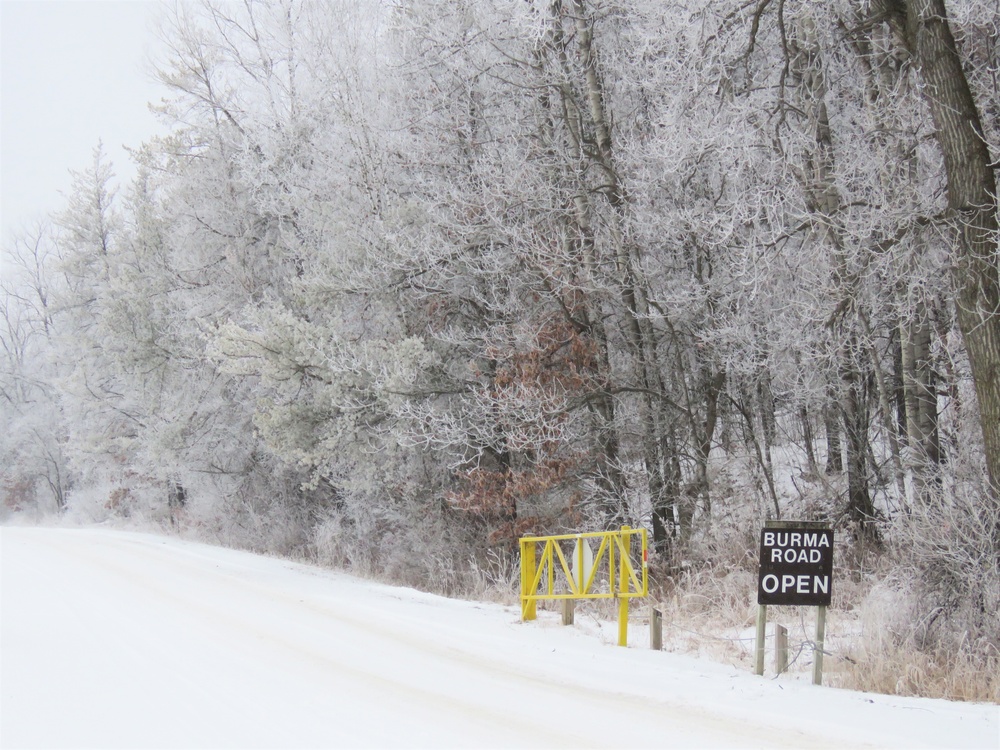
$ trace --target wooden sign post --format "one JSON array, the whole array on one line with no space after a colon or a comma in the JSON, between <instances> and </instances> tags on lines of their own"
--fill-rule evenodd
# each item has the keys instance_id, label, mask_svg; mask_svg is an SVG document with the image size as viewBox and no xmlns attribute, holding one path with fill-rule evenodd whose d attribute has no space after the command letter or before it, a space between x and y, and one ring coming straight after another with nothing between
<instances>
[{"instance_id":1,"label":"wooden sign post","mask_svg":"<svg viewBox=\"0 0 1000 750\"><path fill-rule=\"evenodd\" d=\"M825 635L826 609L832 597L834 531L822 523L802 521L768 521L761 532L760 555L758 582L758 609L755 652L755 674L762 675L764 670L764 646L766 630L767 605L818 606L812 683L819 685L822 681L822 660Z\"/></svg>"}]
</instances>

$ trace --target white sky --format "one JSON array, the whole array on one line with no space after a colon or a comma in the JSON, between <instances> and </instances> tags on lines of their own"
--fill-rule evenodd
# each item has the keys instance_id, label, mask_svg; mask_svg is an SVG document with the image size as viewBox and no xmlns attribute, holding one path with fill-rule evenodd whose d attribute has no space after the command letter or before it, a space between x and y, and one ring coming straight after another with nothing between
<instances>
[{"instance_id":1,"label":"white sky","mask_svg":"<svg viewBox=\"0 0 1000 750\"><path fill-rule=\"evenodd\" d=\"M161 129L146 103L159 100L164 93L152 79L147 57L156 49L155 21L161 5L154 0L0 0L0 214L0 235L5 243L13 230L62 207L62 195L71 185L70 169L80 171L89 165L93 150L101 140L118 176L128 178L134 172L122 145L136 146Z\"/></svg>"}]
</instances>

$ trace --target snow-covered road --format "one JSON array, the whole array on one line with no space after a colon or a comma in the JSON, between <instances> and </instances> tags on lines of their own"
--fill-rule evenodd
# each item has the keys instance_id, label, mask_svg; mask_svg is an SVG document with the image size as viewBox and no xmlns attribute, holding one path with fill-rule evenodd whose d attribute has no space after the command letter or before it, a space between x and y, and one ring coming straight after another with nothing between
<instances>
[{"instance_id":1,"label":"snow-covered road","mask_svg":"<svg viewBox=\"0 0 1000 750\"><path fill-rule=\"evenodd\" d=\"M638 648L620 649L547 618L522 625L514 608L452 600L385 586L304 565L155 536L102 530L2 528L0 540L0 747L188 748L533 747L1000 747L1000 707L877 696L760 679L733 668Z\"/></svg>"}]
</instances>

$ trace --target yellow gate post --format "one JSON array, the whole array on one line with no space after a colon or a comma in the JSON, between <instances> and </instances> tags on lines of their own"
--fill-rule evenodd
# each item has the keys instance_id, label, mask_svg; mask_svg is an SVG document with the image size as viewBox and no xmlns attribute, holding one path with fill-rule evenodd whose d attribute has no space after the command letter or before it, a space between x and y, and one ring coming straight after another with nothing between
<instances>
[{"instance_id":1,"label":"yellow gate post","mask_svg":"<svg viewBox=\"0 0 1000 750\"><path fill-rule=\"evenodd\" d=\"M628 593L628 576L626 568L628 557L628 549L625 544L630 544L630 526L623 526L621 536L621 547L619 559L619 584L618 588L619 598L619 610L618 617L619 623L618 646L627 647L628 611L628 605L629 599L623 595Z\"/></svg>"},{"instance_id":2,"label":"yellow gate post","mask_svg":"<svg viewBox=\"0 0 1000 750\"><path fill-rule=\"evenodd\" d=\"M525 598L531 593L531 585L534 580L536 568L535 553L535 545L534 541L521 540L521 582L522 604L522 621L537 619L537 600Z\"/></svg>"}]
</instances>

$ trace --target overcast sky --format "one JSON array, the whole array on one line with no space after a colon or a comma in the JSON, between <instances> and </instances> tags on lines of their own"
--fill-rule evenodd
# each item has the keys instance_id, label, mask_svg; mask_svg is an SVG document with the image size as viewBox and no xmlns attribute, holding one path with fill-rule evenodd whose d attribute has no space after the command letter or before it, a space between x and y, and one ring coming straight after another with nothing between
<instances>
[{"instance_id":1,"label":"overcast sky","mask_svg":"<svg viewBox=\"0 0 1000 750\"><path fill-rule=\"evenodd\" d=\"M61 192L66 192L71 182L70 169L80 171L89 165L93 150L101 140L119 176L127 177L133 172L122 145L136 146L160 129L146 103L160 100L163 91L151 80L148 56L156 51L155 22L160 6L155 0L0 0L0 176L2 180L0 219L3 240L23 224L61 207Z\"/></svg>"}]
</instances>

